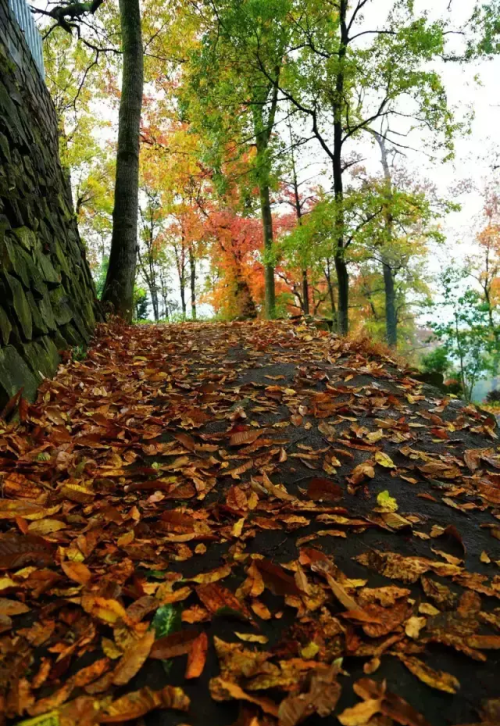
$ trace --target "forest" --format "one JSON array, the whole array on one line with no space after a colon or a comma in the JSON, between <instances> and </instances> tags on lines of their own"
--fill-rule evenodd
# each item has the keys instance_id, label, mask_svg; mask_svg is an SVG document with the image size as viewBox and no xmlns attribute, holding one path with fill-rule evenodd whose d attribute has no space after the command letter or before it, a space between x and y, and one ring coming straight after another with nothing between
<instances>
[{"instance_id":1,"label":"forest","mask_svg":"<svg viewBox=\"0 0 500 726\"><path fill-rule=\"evenodd\" d=\"M481 71L495 65L498 48L498 8L495 3L466 8L459 2L379 2L254 0L247 2L180 2L113 3L95 1L90 4L32 8L43 32L47 83L59 116L62 160L72 180L76 212L100 296L128 319L159 321L304 316L321 317L335 332L360 334L385 343L427 371L448 378L452 390L470 399L480 378L489 378L490 402L494 405L500 328L498 287L500 255L498 146L492 138L474 140L476 88L481 88ZM453 83L466 83L470 96L453 93ZM467 154L455 150L468 138Z\"/></svg>"}]
</instances>

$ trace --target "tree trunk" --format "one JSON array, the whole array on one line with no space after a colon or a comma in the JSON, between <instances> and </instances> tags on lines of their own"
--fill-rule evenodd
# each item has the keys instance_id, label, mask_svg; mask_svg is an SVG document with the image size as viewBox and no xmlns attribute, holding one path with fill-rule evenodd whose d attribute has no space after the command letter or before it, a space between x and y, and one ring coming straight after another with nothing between
<instances>
[{"instance_id":1,"label":"tree trunk","mask_svg":"<svg viewBox=\"0 0 500 726\"><path fill-rule=\"evenodd\" d=\"M253 121L257 154L256 159L264 242L265 312L266 318L271 319L275 317L275 274L273 260L273 225L270 195L270 186L271 164L268 152L269 143L273 129L278 100L278 89L277 85L272 84L264 90L264 94L253 107ZM266 120L264 116L266 106L269 99L271 93L270 105ZM277 78L279 75L279 69L277 69Z\"/></svg>"},{"instance_id":2,"label":"tree trunk","mask_svg":"<svg viewBox=\"0 0 500 726\"><path fill-rule=\"evenodd\" d=\"M396 301L395 284L393 272L391 266L387 262L383 262L383 270L385 297L386 336L387 342L390 347L397 347L397 324Z\"/></svg>"},{"instance_id":3,"label":"tree trunk","mask_svg":"<svg viewBox=\"0 0 500 726\"><path fill-rule=\"evenodd\" d=\"M327 260L327 267L324 271L326 282L327 280L328 295L330 302L333 322L334 326L338 328L338 318L337 311L335 303L335 298L334 289L331 278L330 264Z\"/></svg>"},{"instance_id":4,"label":"tree trunk","mask_svg":"<svg viewBox=\"0 0 500 726\"><path fill-rule=\"evenodd\" d=\"M264 250L265 256L271 256L273 251L273 227L270 197L270 190L268 185L262 185L260 188L260 199L264 238ZM266 260L264 273L265 275L265 315L267 319L272 319L275 315L275 287L274 266L271 261Z\"/></svg>"},{"instance_id":5,"label":"tree trunk","mask_svg":"<svg viewBox=\"0 0 500 726\"><path fill-rule=\"evenodd\" d=\"M180 277L180 292L181 302L182 314L184 320L186 318L187 308L186 304L185 285L185 281L184 276Z\"/></svg>"},{"instance_id":6,"label":"tree trunk","mask_svg":"<svg viewBox=\"0 0 500 726\"><path fill-rule=\"evenodd\" d=\"M137 250L139 159L139 140L143 86L143 52L139 0L119 0L123 55L123 71L122 92L120 102L113 227L109 265L103 295L103 301L111 304L115 313L130 323L133 313L133 298Z\"/></svg>"},{"instance_id":7,"label":"tree trunk","mask_svg":"<svg viewBox=\"0 0 500 726\"><path fill-rule=\"evenodd\" d=\"M386 336L387 344L391 347L397 348L397 324L396 299L394 271L382 252L382 260L384 284L386 328ZM381 153L381 159L386 187L387 202L384 206L384 217L387 236L387 242L389 249L393 240L394 222L390 207L392 200L393 193L392 186L392 179L389 164L385 139L381 134L375 133L375 137L379 146Z\"/></svg>"},{"instance_id":8,"label":"tree trunk","mask_svg":"<svg viewBox=\"0 0 500 726\"><path fill-rule=\"evenodd\" d=\"M307 269L302 269L302 307L304 315L310 315L309 295L309 291L308 274Z\"/></svg>"},{"instance_id":9,"label":"tree trunk","mask_svg":"<svg viewBox=\"0 0 500 726\"><path fill-rule=\"evenodd\" d=\"M333 107L334 115L333 176L334 195L336 203L335 240L336 244L334 258L338 284L338 331L340 335L347 335L349 326L348 314L349 300L349 276L345 256L344 208L343 169L342 164L343 140L343 125L342 121L344 101L343 97L345 78L344 62L347 51L348 38L347 19L348 0L340 0L340 19L341 33L339 51L339 63L336 80L335 95Z\"/></svg>"},{"instance_id":10,"label":"tree trunk","mask_svg":"<svg viewBox=\"0 0 500 726\"><path fill-rule=\"evenodd\" d=\"M194 254L192 249L190 247L189 251L190 273L190 282L191 304L191 314L192 320L196 320L197 315L196 304L196 262Z\"/></svg>"},{"instance_id":11,"label":"tree trunk","mask_svg":"<svg viewBox=\"0 0 500 726\"><path fill-rule=\"evenodd\" d=\"M295 160L293 133L292 135L291 117L289 117L289 124L291 155L292 173L292 177L294 197L294 202L298 226L302 226L302 207L300 197L297 170ZM301 271L301 284L302 288L301 307L304 315L310 315L310 309L308 274L307 268L304 267Z\"/></svg>"},{"instance_id":12,"label":"tree trunk","mask_svg":"<svg viewBox=\"0 0 500 726\"><path fill-rule=\"evenodd\" d=\"M346 335L348 332L348 315L349 293L349 279L347 266L343 257L338 254L336 254L334 259L338 284L338 300L337 321L338 331L340 335Z\"/></svg>"}]
</instances>

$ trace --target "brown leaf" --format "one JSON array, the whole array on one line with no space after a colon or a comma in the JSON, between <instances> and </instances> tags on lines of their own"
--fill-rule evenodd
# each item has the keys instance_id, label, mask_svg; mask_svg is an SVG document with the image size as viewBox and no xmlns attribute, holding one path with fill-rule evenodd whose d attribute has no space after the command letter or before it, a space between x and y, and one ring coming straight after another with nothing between
<instances>
[{"instance_id":1,"label":"brown leaf","mask_svg":"<svg viewBox=\"0 0 500 726\"><path fill-rule=\"evenodd\" d=\"M238 446L255 442L263 433L266 433L266 430L258 429L251 429L249 430L241 431L233 434L230 439L229 444L231 446Z\"/></svg>"},{"instance_id":2,"label":"brown leaf","mask_svg":"<svg viewBox=\"0 0 500 726\"><path fill-rule=\"evenodd\" d=\"M183 630L183 631L172 633L162 637L155 641L151 649L149 658L163 660L182 655L190 652L193 642L200 636L196 630Z\"/></svg>"},{"instance_id":3,"label":"brown leaf","mask_svg":"<svg viewBox=\"0 0 500 726\"><path fill-rule=\"evenodd\" d=\"M307 493L309 498L315 501L337 501L343 497L343 491L341 487L333 482L329 479L321 477L315 477L309 481Z\"/></svg>"},{"instance_id":4,"label":"brown leaf","mask_svg":"<svg viewBox=\"0 0 500 726\"><path fill-rule=\"evenodd\" d=\"M367 478L374 478L375 472L372 461L366 461L356 466L352 471L348 479L350 483L356 486L363 482Z\"/></svg>"},{"instance_id":5,"label":"brown leaf","mask_svg":"<svg viewBox=\"0 0 500 726\"><path fill-rule=\"evenodd\" d=\"M135 676L142 667L149 655L155 638L155 631L153 630L147 632L138 640L133 643L126 651L114 670L113 677L113 681L114 685L125 685Z\"/></svg>"},{"instance_id":6,"label":"brown leaf","mask_svg":"<svg viewBox=\"0 0 500 726\"><path fill-rule=\"evenodd\" d=\"M99 723L110 723L126 721L139 718L156 708L171 708L177 710L184 711L188 710L190 701L181 688L179 688L168 685L159 691L154 691L147 687L145 687L137 691L129 693L114 701L106 707L104 712L99 713L98 719Z\"/></svg>"},{"instance_id":7,"label":"brown leaf","mask_svg":"<svg viewBox=\"0 0 500 726\"><path fill-rule=\"evenodd\" d=\"M11 600L6 598L0 597L0 617L9 617L29 612L30 608L23 603L15 600Z\"/></svg>"},{"instance_id":8,"label":"brown leaf","mask_svg":"<svg viewBox=\"0 0 500 726\"><path fill-rule=\"evenodd\" d=\"M345 590L331 575L327 574L327 580L330 587L335 596L348 611L357 611L361 610L357 603L355 599L350 596Z\"/></svg>"},{"instance_id":9,"label":"brown leaf","mask_svg":"<svg viewBox=\"0 0 500 726\"><path fill-rule=\"evenodd\" d=\"M248 617L249 615L247 608L240 602L230 590L216 583L201 585L196 587L196 592L201 601L210 613L214 614L218 611L225 608L238 612Z\"/></svg>"},{"instance_id":10,"label":"brown leaf","mask_svg":"<svg viewBox=\"0 0 500 726\"><path fill-rule=\"evenodd\" d=\"M42 566L49 564L53 561L53 554L49 544L43 539L37 536L28 534L25 535L9 534L0 534L0 569L13 569L21 567L29 563L32 564Z\"/></svg>"},{"instance_id":11,"label":"brown leaf","mask_svg":"<svg viewBox=\"0 0 500 726\"><path fill-rule=\"evenodd\" d=\"M355 557L357 561L382 575L391 579L398 579L409 584L417 582L421 575L431 569L433 562L424 558L418 557L405 557L396 553L373 550Z\"/></svg>"},{"instance_id":12,"label":"brown leaf","mask_svg":"<svg viewBox=\"0 0 500 726\"><path fill-rule=\"evenodd\" d=\"M267 588L276 595L291 595L300 596L301 592L298 587L293 577L284 571L282 567L264 559L255 560L255 565L260 573Z\"/></svg>"},{"instance_id":13,"label":"brown leaf","mask_svg":"<svg viewBox=\"0 0 500 726\"><path fill-rule=\"evenodd\" d=\"M255 697L248 694L238 685L227 680L218 677L211 679L209 685L212 698L217 701L222 701L234 699L247 701L259 706L264 712L278 718L278 706L271 699L264 697Z\"/></svg>"},{"instance_id":14,"label":"brown leaf","mask_svg":"<svg viewBox=\"0 0 500 726\"><path fill-rule=\"evenodd\" d=\"M279 707L279 726L295 726L314 712L323 718L330 715L336 707L341 694L341 686L336 680L338 669L334 665L326 670L313 673L308 693L298 695L291 695L282 701Z\"/></svg>"}]
</instances>

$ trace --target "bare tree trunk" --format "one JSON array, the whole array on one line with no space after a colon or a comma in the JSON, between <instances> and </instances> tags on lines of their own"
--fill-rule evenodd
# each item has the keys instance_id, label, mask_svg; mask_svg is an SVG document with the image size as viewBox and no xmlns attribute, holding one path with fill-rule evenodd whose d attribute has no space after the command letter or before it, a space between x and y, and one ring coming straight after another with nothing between
<instances>
[{"instance_id":1,"label":"bare tree trunk","mask_svg":"<svg viewBox=\"0 0 500 726\"><path fill-rule=\"evenodd\" d=\"M191 314L192 320L196 320L197 316L196 301L196 260L192 248L190 248L189 251L190 273L190 281L191 303Z\"/></svg>"},{"instance_id":2,"label":"bare tree trunk","mask_svg":"<svg viewBox=\"0 0 500 726\"><path fill-rule=\"evenodd\" d=\"M273 227L269 187L267 184L260 187L260 193L261 211L264 235L264 248L265 254L271 255L273 247ZM265 277L265 310L266 318L273 318L275 314L275 290L274 267L273 263L266 260L264 269Z\"/></svg>"},{"instance_id":3,"label":"bare tree trunk","mask_svg":"<svg viewBox=\"0 0 500 726\"><path fill-rule=\"evenodd\" d=\"M291 147L292 178L294 197L294 202L298 226L302 226L302 207L300 198L299 187L295 158L292 128L290 117L289 119L289 127ZM301 278L302 296L299 298L301 302L301 307L304 315L310 315L310 309L308 273L306 268L301 269Z\"/></svg>"},{"instance_id":4,"label":"bare tree trunk","mask_svg":"<svg viewBox=\"0 0 500 726\"><path fill-rule=\"evenodd\" d=\"M347 16L348 0L341 0L339 5L341 33L338 56L339 62L336 81L335 100L333 105L334 115L333 177L334 194L336 203L336 223L335 238L336 246L334 258L338 284L338 304L337 327L340 335L347 335L349 326L348 312L349 304L349 277L345 254L344 209L343 169L342 164L343 140L343 130L342 117L344 101L345 70L344 63L347 51L348 40Z\"/></svg>"},{"instance_id":5,"label":"bare tree trunk","mask_svg":"<svg viewBox=\"0 0 500 726\"><path fill-rule=\"evenodd\" d=\"M396 307L396 298L394 272L389 260L387 253L382 252L382 259L384 286L385 303L386 335L387 344L392 347L397 347L397 327L398 323ZM374 133L377 142L381 152L381 159L386 187L387 202L384 206L384 211L385 227L387 235L387 243L390 247L393 237L393 231L394 223L392 214L390 208L393 194L392 187L392 179L389 164L386 145L384 136L378 133Z\"/></svg>"},{"instance_id":6,"label":"bare tree trunk","mask_svg":"<svg viewBox=\"0 0 500 726\"><path fill-rule=\"evenodd\" d=\"M119 0L123 54L123 70L122 93L120 103L113 227L109 265L103 295L103 301L112 304L114 312L125 320L130 322L133 314L133 298L137 250L138 204L139 162L139 140L143 86L143 51L139 0Z\"/></svg>"},{"instance_id":7,"label":"bare tree trunk","mask_svg":"<svg viewBox=\"0 0 500 726\"><path fill-rule=\"evenodd\" d=\"M271 164L268 151L269 142L273 131L278 99L278 86L272 84L265 91L264 96L253 108L253 119L257 154L256 158L260 201L264 240L265 314L266 318L270 319L275 317L275 273L272 258L274 237L271 204L270 186ZM267 118L264 118L264 110L271 93L271 100Z\"/></svg>"},{"instance_id":8,"label":"bare tree trunk","mask_svg":"<svg viewBox=\"0 0 500 726\"><path fill-rule=\"evenodd\" d=\"M383 263L383 271L385 294L386 335L388 345L392 347L397 347L397 322L396 301L395 282L392 267L385 260Z\"/></svg>"},{"instance_id":9,"label":"bare tree trunk","mask_svg":"<svg viewBox=\"0 0 500 726\"><path fill-rule=\"evenodd\" d=\"M331 307L333 323L338 330L338 318L336 306L335 301L335 294L331 276L331 270L329 261L327 261L327 265L324 271L326 282L327 280L328 295Z\"/></svg>"}]
</instances>

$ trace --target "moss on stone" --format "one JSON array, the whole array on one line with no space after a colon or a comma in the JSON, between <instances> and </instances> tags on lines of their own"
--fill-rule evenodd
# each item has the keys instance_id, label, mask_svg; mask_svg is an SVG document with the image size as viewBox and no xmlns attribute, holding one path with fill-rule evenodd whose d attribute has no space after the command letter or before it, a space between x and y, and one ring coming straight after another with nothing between
<instances>
[{"instance_id":1,"label":"moss on stone","mask_svg":"<svg viewBox=\"0 0 500 726\"><path fill-rule=\"evenodd\" d=\"M15 348L10 345L4 348L0 348L0 406L2 407L22 388L24 397L31 401L34 400L39 381L32 372L30 368Z\"/></svg>"},{"instance_id":2,"label":"moss on stone","mask_svg":"<svg viewBox=\"0 0 500 726\"><path fill-rule=\"evenodd\" d=\"M12 326L6 313L4 309L0 305L0 338L3 345L8 345L10 337L12 330Z\"/></svg>"},{"instance_id":3,"label":"moss on stone","mask_svg":"<svg viewBox=\"0 0 500 726\"><path fill-rule=\"evenodd\" d=\"M4 278L10 290L11 296L12 306L15 312L16 318L22 330L25 339L31 340L32 336L32 317L30 307L21 283L17 278L4 272Z\"/></svg>"},{"instance_id":4,"label":"moss on stone","mask_svg":"<svg viewBox=\"0 0 500 726\"><path fill-rule=\"evenodd\" d=\"M35 248L36 240L35 234L32 230L27 227L19 227L12 230L21 245L29 252Z\"/></svg>"}]
</instances>

